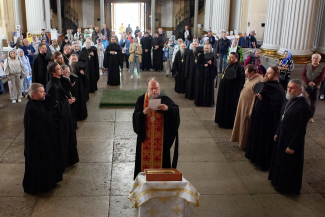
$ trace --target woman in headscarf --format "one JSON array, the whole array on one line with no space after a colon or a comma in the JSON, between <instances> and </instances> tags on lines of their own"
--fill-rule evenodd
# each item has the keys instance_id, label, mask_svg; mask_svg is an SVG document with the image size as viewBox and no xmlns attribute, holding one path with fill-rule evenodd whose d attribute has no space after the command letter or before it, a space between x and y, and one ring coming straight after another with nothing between
<instances>
[{"instance_id":1,"label":"woman in headscarf","mask_svg":"<svg viewBox=\"0 0 325 217\"><path fill-rule=\"evenodd\" d=\"M233 52L237 53L239 58L238 60L240 64L241 63L242 65L243 59L243 54L242 49L239 45L238 47L238 41L235 39L232 40L232 44L228 49L227 60L228 58L230 53Z\"/></svg>"},{"instance_id":2,"label":"woman in headscarf","mask_svg":"<svg viewBox=\"0 0 325 217\"><path fill-rule=\"evenodd\" d=\"M22 95L25 96L28 92L28 87L29 89L32 73L31 67L30 64L29 59L25 54L24 56L24 51L22 49L18 49L17 52L17 56L21 59L24 66L25 71L25 75L23 79L22 86Z\"/></svg>"},{"instance_id":3,"label":"woman in headscarf","mask_svg":"<svg viewBox=\"0 0 325 217\"><path fill-rule=\"evenodd\" d=\"M294 64L292 59L292 55L290 50L285 50L283 54L283 58L281 58L280 57L278 66L280 70L280 71L279 79L280 83L286 92L287 89L287 86L290 79L290 74L292 70L293 72L294 66Z\"/></svg>"},{"instance_id":4,"label":"woman in headscarf","mask_svg":"<svg viewBox=\"0 0 325 217\"><path fill-rule=\"evenodd\" d=\"M9 52L8 58L5 60L4 67L5 68L4 73L6 76L8 81L10 81L9 87L10 97L12 101L12 103L16 103L16 99L19 102L21 102L22 94L22 84L21 79L23 79L25 74L25 71L23 63L21 59L17 56L16 55L14 49Z\"/></svg>"},{"instance_id":5,"label":"woman in headscarf","mask_svg":"<svg viewBox=\"0 0 325 217\"><path fill-rule=\"evenodd\" d=\"M260 51L259 49L255 49L253 53L251 54L253 55L248 56L246 60L244 62L244 66L245 68L248 64L252 64L256 66L255 67L259 69L259 73L262 75L265 75L266 74L266 70L263 65L261 65L260 55Z\"/></svg>"},{"instance_id":6,"label":"woman in headscarf","mask_svg":"<svg viewBox=\"0 0 325 217\"><path fill-rule=\"evenodd\" d=\"M86 29L84 31L84 39L88 38L86 37L89 36L90 36L89 31L90 30Z\"/></svg>"}]
</instances>

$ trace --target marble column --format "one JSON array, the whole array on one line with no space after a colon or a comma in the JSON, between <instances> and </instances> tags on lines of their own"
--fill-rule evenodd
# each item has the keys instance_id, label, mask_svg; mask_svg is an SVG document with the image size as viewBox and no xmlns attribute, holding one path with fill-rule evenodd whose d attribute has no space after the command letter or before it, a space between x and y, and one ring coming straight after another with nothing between
<instances>
[{"instance_id":1,"label":"marble column","mask_svg":"<svg viewBox=\"0 0 325 217\"><path fill-rule=\"evenodd\" d=\"M303 0L286 0L285 3L283 21L284 21L281 30L281 37L280 48L277 53L281 54L287 49L291 50L293 56L309 56L313 54L312 49L316 30L316 26L317 16L319 5L320 0L311 0L307 1Z\"/></svg>"},{"instance_id":2,"label":"marble column","mask_svg":"<svg viewBox=\"0 0 325 217\"><path fill-rule=\"evenodd\" d=\"M242 12L242 8L243 0L231 0L230 17L230 25L229 23L230 30L237 30L239 34L240 31L241 33L241 28ZM234 33L235 35L235 32Z\"/></svg>"},{"instance_id":3,"label":"marble column","mask_svg":"<svg viewBox=\"0 0 325 217\"><path fill-rule=\"evenodd\" d=\"M198 13L199 1L197 0L195 0L194 15L194 29L193 36L197 36L198 22Z\"/></svg>"},{"instance_id":4,"label":"marble column","mask_svg":"<svg viewBox=\"0 0 325 217\"><path fill-rule=\"evenodd\" d=\"M105 23L105 0L100 0L100 17L101 25L100 29L102 29L102 28Z\"/></svg>"},{"instance_id":5,"label":"marble column","mask_svg":"<svg viewBox=\"0 0 325 217\"><path fill-rule=\"evenodd\" d=\"M61 9L61 0L57 0L57 11L58 27L58 33L62 34L63 33L62 30L62 24Z\"/></svg>"},{"instance_id":6,"label":"marble column","mask_svg":"<svg viewBox=\"0 0 325 217\"><path fill-rule=\"evenodd\" d=\"M83 28L89 28L90 24L93 24L94 26L94 0L82 0L82 22Z\"/></svg>"},{"instance_id":7,"label":"marble column","mask_svg":"<svg viewBox=\"0 0 325 217\"><path fill-rule=\"evenodd\" d=\"M324 14L325 6L325 1L320 1L318 12L316 31L315 36L313 48L313 51L319 52L323 54L325 54L325 36L324 38L325 32L325 18Z\"/></svg>"},{"instance_id":8,"label":"marble column","mask_svg":"<svg viewBox=\"0 0 325 217\"><path fill-rule=\"evenodd\" d=\"M13 5L15 22L15 26L18 25L22 26L21 27L21 32L23 29L22 16L21 1L19 0L13 0Z\"/></svg>"},{"instance_id":9,"label":"marble column","mask_svg":"<svg viewBox=\"0 0 325 217\"><path fill-rule=\"evenodd\" d=\"M211 27L211 22L212 8L213 0L206 0L205 3L205 7L204 24L204 29L205 31L209 31Z\"/></svg>"},{"instance_id":10,"label":"marble column","mask_svg":"<svg viewBox=\"0 0 325 217\"><path fill-rule=\"evenodd\" d=\"M43 28L47 31L49 31L51 27L50 18L50 4L49 0L25 0L26 12L27 27L27 31L31 33L32 34L39 34Z\"/></svg>"},{"instance_id":11,"label":"marble column","mask_svg":"<svg viewBox=\"0 0 325 217\"><path fill-rule=\"evenodd\" d=\"M263 40L263 44L260 48L267 50L273 50L276 52L280 47L281 37L282 33L284 30L282 28L284 12L284 5L285 1L281 0L269 0L268 2L266 19L264 36Z\"/></svg>"},{"instance_id":12,"label":"marble column","mask_svg":"<svg viewBox=\"0 0 325 217\"><path fill-rule=\"evenodd\" d=\"M220 29L227 31L229 30L229 19L230 5L230 1L228 0L214 0L211 9L212 7L212 14L209 15L212 16L211 26L212 32L217 33L218 33Z\"/></svg>"},{"instance_id":13,"label":"marble column","mask_svg":"<svg viewBox=\"0 0 325 217\"><path fill-rule=\"evenodd\" d=\"M155 30L155 0L151 0L151 31L152 35L154 34Z\"/></svg>"}]
</instances>

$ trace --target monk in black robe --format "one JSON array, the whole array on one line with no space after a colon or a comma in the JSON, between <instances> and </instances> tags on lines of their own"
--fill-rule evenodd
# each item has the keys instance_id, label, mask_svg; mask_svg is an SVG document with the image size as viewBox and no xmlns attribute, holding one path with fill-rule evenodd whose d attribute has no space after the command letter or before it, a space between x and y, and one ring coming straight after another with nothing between
<instances>
[{"instance_id":1,"label":"monk in black robe","mask_svg":"<svg viewBox=\"0 0 325 217\"><path fill-rule=\"evenodd\" d=\"M154 37L152 40L153 54L153 70L161 72L163 68L163 51L162 38L160 37L158 37L158 32L155 32Z\"/></svg>"},{"instance_id":2,"label":"monk in black robe","mask_svg":"<svg viewBox=\"0 0 325 217\"><path fill-rule=\"evenodd\" d=\"M244 69L238 61L238 55L232 51L229 56L228 65L225 69L220 80L218 93L215 118L215 123L218 123L219 127L228 129L232 129L233 127L237 109L238 102L240 95L242 89L245 82L245 74Z\"/></svg>"},{"instance_id":3,"label":"monk in black robe","mask_svg":"<svg viewBox=\"0 0 325 217\"><path fill-rule=\"evenodd\" d=\"M302 184L302 180L304 159L304 147L307 124L311 114L310 106L306 99L302 94L302 83L299 79L294 79L289 82L287 90L287 98L289 101L284 104L281 111L281 119L278 126L276 134L274 138L276 141L269 174L269 180L271 180L272 185L281 193L293 193L299 195Z\"/></svg>"},{"instance_id":4,"label":"monk in black robe","mask_svg":"<svg viewBox=\"0 0 325 217\"><path fill-rule=\"evenodd\" d=\"M35 83L39 83L43 85L46 89L46 86L49 80L49 76L47 72L47 67L48 63L51 59L51 55L47 53L47 49L45 44L40 44L39 47L39 55L37 55L34 61L32 72L32 82Z\"/></svg>"},{"instance_id":5,"label":"monk in black robe","mask_svg":"<svg viewBox=\"0 0 325 217\"><path fill-rule=\"evenodd\" d=\"M186 49L186 47L185 43L182 43L181 45L181 49L176 53L173 65L172 73L175 78L175 86L174 90L178 93L185 93L186 91L186 86L187 80L185 77L186 60L187 58L188 49Z\"/></svg>"},{"instance_id":6,"label":"monk in black robe","mask_svg":"<svg viewBox=\"0 0 325 217\"><path fill-rule=\"evenodd\" d=\"M133 127L134 131L137 135L136 157L135 161L134 180L139 173L144 171L144 169L155 168L176 168L178 157L178 130L180 122L179 109L177 105L167 96L160 94L160 89L159 84L156 78L151 78L148 83L148 93L144 94L138 98L133 115ZM156 110L151 109L148 105L150 99L161 99L161 103ZM171 162L170 149L173 144L175 140L175 148L172 165ZM150 134L145 133L150 130ZM151 150L155 150L154 154Z\"/></svg>"},{"instance_id":7,"label":"monk in black robe","mask_svg":"<svg viewBox=\"0 0 325 217\"><path fill-rule=\"evenodd\" d=\"M77 147L76 130L71 117L70 104L75 103L75 98L71 97L69 93L65 91L61 83L60 79L62 75L61 68L58 63L54 62L49 65L49 73L51 73L51 80L47 87L47 93L53 98L57 101L57 105L53 111L53 116L55 119L55 124L58 141L61 148L63 171L65 167L79 162Z\"/></svg>"},{"instance_id":8,"label":"monk in black robe","mask_svg":"<svg viewBox=\"0 0 325 217\"><path fill-rule=\"evenodd\" d=\"M99 79L99 65L98 58L97 49L95 46L91 46L91 41L92 40L88 39L86 41L86 48L85 46L82 50L82 52L86 54L87 56L85 63L86 63L86 72L88 76L89 79L88 86L87 86L90 93L93 93L98 90L97 85L97 83Z\"/></svg>"},{"instance_id":9,"label":"monk in black robe","mask_svg":"<svg viewBox=\"0 0 325 217\"><path fill-rule=\"evenodd\" d=\"M75 83L72 88L73 89L73 93L76 100L73 104L75 105L76 121L81 121L87 118L88 114L87 110L87 106L86 104L87 100L86 95L84 89L86 89L86 86L88 82L88 76L84 71L86 66L84 62L80 61L78 63L78 57L74 54L72 54L70 58L70 63L71 71L78 76Z\"/></svg>"},{"instance_id":10,"label":"monk in black robe","mask_svg":"<svg viewBox=\"0 0 325 217\"><path fill-rule=\"evenodd\" d=\"M142 51L143 49L142 56L142 70L148 70L152 68L151 59L151 47L152 45L151 38L149 38L149 33L147 32L145 32L144 36L141 40L140 44L142 45Z\"/></svg>"},{"instance_id":11,"label":"monk in black robe","mask_svg":"<svg viewBox=\"0 0 325 217\"><path fill-rule=\"evenodd\" d=\"M195 93L197 78L197 65L198 55L199 53L197 49L198 45L198 44L196 41L192 43L192 49L189 51L188 51L186 63L185 73L185 77L187 80L185 96L186 99L193 100L195 97ZM201 53L203 53L203 48L202 51Z\"/></svg>"},{"instance_id":12,"label":"monk in black robe","mask_svg":"<svg viewBox=\"0 0 325 217\"><path fill-rule=\"evenodd\" d=\"M282 106L285 101L285 93L281 85L278 80L278 77L280 72L277 66L273 66L268 69L263 82L257 83L254 88L254 92L256 95L254 105L251 116L251 121L245 156L250 159L252 163L255 163L264 171L268 170L270 166L273 151L274 143L274 137L280 118L280 111Z\"/></svg>"},{"instance_id":13,"label":"monk in black robe","mask_svg":"<svg viewBox=\"0 0 325 217\"><path fill-rule=\"evenodd\" d=\"M56 137L54 121L52 115L52 110L56 105L56 101L49 96L45 96L44 88L42 84L37 83L33 83L29 88L27 97L29 100L26 106L24 118L25 136L24 135L25 147L24 151L25 161L25 170L23 184L24 192L30 194L34 194L47 191L51 189L55 188L57 182L62 181L62 173L60 164L59 147L58 142Z\"/></svg>"},{"instance_id":14,"label":"monk in black robe","mask_svg":"<svg viewBox=\"0 0 325 217\"><path fill-rule=\"evenodd\" d=\"M72 50L72 46L70 44L66 44L64 48L63 54L62 54L65 65L69 65L69 60Z\"/></svg>"},{"instance_id":15,"label":"monk in black robe","mask_svg":"<svg viewBox=\"0 0 325 217\"><path fill-rule=\"evenodd\" d=\"M195 96L195 100L194 102L196 106L199 106L212 107L215 105L214 92L214 82L217 75L217 65L216 60L213 53L211 51L211 46L209 45L205 45L204 48L204 54L202 54L198 55L197 64L198 71L197 72L196 87Z\"/></svg>"},{"instance_id":16,"label":"monk in black robe","mask_svg":"<svg viewBox=\"0 0 325 217\"><path fill-rule=\"evenodd\" d=\"M113 86L120 85L120 68L123 68L123 57L121 48L116 42L116 37L111 36L111 43L107 46L104 57L104 67L109 69L108 70L107 81L107 85L111 85Z\"/></svg>"}]
</instances>

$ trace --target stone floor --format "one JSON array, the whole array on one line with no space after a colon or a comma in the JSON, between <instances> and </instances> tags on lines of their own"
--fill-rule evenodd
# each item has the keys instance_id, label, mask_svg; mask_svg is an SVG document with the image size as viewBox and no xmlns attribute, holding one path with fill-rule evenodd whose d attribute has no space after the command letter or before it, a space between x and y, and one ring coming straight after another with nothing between
<instances>
[{"instance_id":1,"label":"stone floor","mask_svg":"<svg viewBox=\"0 0 325 217\"><path fill-rule=\"evenodd\" d=\"M107 76L101 76L99 83L99 91L90 95L87 120L78 123L79 128L77 132L80 163L67 169L64 175L64 180L58 184L56 189L48 193L34 196L23 193L22 182L24 171L24 137L23 118L26 99L21 103L11 104L8 94L0 97L0 104L4 104L0 109L0 216L48 216L93 216L130 217L137 216L137 212L127 198L132 185L136 137L132 128L132 118L133 108L117 107L111 107L99 108L99 103L103 89L146 89L146 81L149 76L155 75L160 79L162 88L180 107L181 124L179 129L180 141L180 152L178 168L189 181L194 185L201 195L199 208L195 208L192 216L212 217L217 216L318 216L325 216L325 127L324 123L325 115L325 104L322 100L317 107L316 120L314 124L309 124L306 138L305 161L302 194L298 196L278 194L267 179L268 173L259 171L244 156L244 152L240 151L236 143L230 143L231 130L220 129L214 122L214 116L215 108L203 108L195 107L193 101L186 100L183 94L178 94L173 91L174 82L171 77L166 78L162 73L142 72L141 79L130 80L130 73L122 72L122 85L118 87L107 86L105 82Z\"/></svg>"}]
</instances>

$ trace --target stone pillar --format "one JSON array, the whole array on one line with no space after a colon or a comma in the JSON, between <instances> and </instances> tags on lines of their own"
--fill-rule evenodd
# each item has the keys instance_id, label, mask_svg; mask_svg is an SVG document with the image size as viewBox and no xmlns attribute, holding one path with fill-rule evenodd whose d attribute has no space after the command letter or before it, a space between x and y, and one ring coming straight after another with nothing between
<instances>
[{"instance_id":1,"label":"stone pillar","mask_svg":"<svg viewBox=\"0 0 325 217\"><path fill-rule=\"evenodd\" d=\"M154 34L155 30L155 0L151 0L151 31L152 35Z\"/></svg>"},{"instance_id":2,"label":"stone pillar","mask_svg":"<svg viewBox=\"0 0 325 217\"><path fill-rule=\"evenodd\" d=\"M325 1L320 1L318 12L317 24L316 29L315 38L314 40L313 51L319 52L323 54L325 54L325 36L324 38L325 32L325 19L324 15L325 5Z\"/></svg>"},{"instance_id":3,"label":"stone pillar","mask_svg":"<svg viewBox=\"0 0 325 217\"><path fill-rule=\"evenodd\" d=\"M106 4L106 17L105 21L106 21L107 28L111 30L112 29L111 20L111 13L112 15L111 10L111 3L107 1Z\"/></svg>"},{"instance_id":4,"label":"stone pillar","mask_svg":"<svg viewBox=\"0 0 325 217\"><path fill-rule=\"evenodd\" d=\"M202 28L206 31L209 31L211 27L212 22L211 24L212 6L213 0L206 0L205 3L205 7L204 24L204 28Z\"/></svg>"},{"instance_id":5,"label":"stone pillar","mask_svg":"<svg viewBox=\"0 0 325 217\"><path fill-rule=\"evenodd\" d=\"M31 33L32 34L40 34L42 28L46 29L46 31L49 31L51 27L50 24L50 5L49 0L25 0L26 12L27 27L27 31Z\"/></svg>"},{"instance_id":6,"label":"stone pillar","mask_svg":"<svg viewBox=\"0 0 325 217\"><path fill-rule=\"evenodd\" d=\"M63 34L62 29L62 24L61 9L61 0L57 0L57 11L58 27L58 33Z\"/></svg>"},{"instance_id":7,"label":"stone pillar","mask_svg":"<svg viewBox=\"0 0 325 217\"><path fill-rule=\"evenodd\" d=\"M312 54L312 48L316 30L316 26L317 16L319 5L320 0L311 0L307 1L303 0L286 0L285 3L283 21L283 25L281 29L281 37L280 48L277 53L281 54L287 49L291 50L293 56L301 56L298 58L307 58L309 59Z\"/></svg>"},{"instance_id":8,"label":"stone pillar","mask_svg":"<svg viewBox=\"0 0 325 217\"><path fill-rule=\"evenodd\" d=\"M98 29L102 29L102 27L105 23L105 0L100 0L100 15L101 27Z\"/></svg>"},{"instance_id":9,"label":"stone pillar","mask_svg":"<svg viewBox=\"0 0 325 217\"><path fill-rule=\"evenodd\" d=\"M210 16L212 15L212 20L211 24L212 32L217 33L218 33L220 29L225 29L223 30L228 31L229 25L229 19L230 5L230 1L228 0L214 0L211 7L213 12Z\"/></svg>"},{"instance_id":10,"label":"stone pillar","mask_svg":"<svg viewBox=\"0 0 325 217\"><path fill-rule=\"evenodd\" d=\"M94 0L82 0L82 22L83 28L89 28L90 24L93 24L94 26Z\"/></svg>"},{"instance_id":11,"label":"stone pillar","mask_svg":"<svg viewBox=\"0 0 325 217\"><path fill-rule=\"evenodd\" d=\"M198 22L198 9L199 1L197 0L195 0L194 13L194 29L193 36L197 36Z\"/></svg>"},{"instance_id":12,"label":"stone pillar","mask_svg":"<svg viewBox=\"0 0 325 217\"><path fill-rule=\"evenodd\" d=\"M14 15L15 21L15 26L17 25L21 25L21 31L23 30L22 15L21 5L21 1L19 0L13 0Z\"/></svg>"},{"instance_id":13,"label":"stone pillar","mask_svg":"<svg viewBox=\"0 0 325 217\"><path fill-rule=\"evenodd\" d=\"M263 53L276 54L276 52L280 47L281 36L282 36L284 29L282 29L283 20L284 12L284 5L285 1L281 0L270 0L268 1L267 12L263 44L261 47Z\"/></svg>"}]
</instances>

